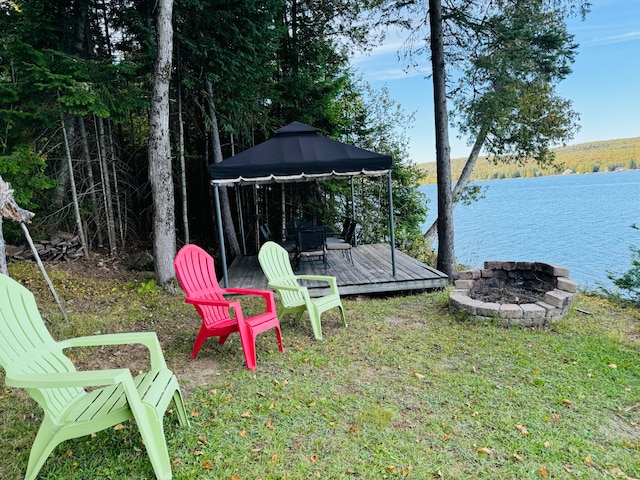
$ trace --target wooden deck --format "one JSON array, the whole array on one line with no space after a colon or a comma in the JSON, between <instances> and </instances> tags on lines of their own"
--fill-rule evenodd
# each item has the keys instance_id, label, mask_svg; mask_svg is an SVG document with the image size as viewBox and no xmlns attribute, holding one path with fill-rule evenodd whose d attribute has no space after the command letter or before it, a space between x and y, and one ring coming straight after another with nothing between
<instances>
[{"instance_id":1,"label":"wooden deck","mask_svg":"<svg viewBox=\"0 0 640 480\"><path fill-rule=\"evenodd\" d=\"M353 258L353 266L341 251L329 251L326 275L337 277L337 282L341 295L351 295L436 289L445 287L449 282L446 275L407 255L396 250L396 277L392 276L391 250L389 244L376 244L372 245L360 245L351 249ZM236 257L228 270L229 287L267 289L267 281L258 263L256 256ZM302 260L299 268L295 273L304 274L325 274L322 261L310 260ZM308 285L312 297L326 294L328 290L322 283L314 282Z\"/></svg>"}]
</instances>

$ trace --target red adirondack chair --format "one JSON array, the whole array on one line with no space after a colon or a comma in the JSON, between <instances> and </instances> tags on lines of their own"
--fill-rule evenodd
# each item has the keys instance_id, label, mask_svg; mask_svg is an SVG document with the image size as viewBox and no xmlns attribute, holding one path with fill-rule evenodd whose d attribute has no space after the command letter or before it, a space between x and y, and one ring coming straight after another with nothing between
<instances>
[{"instance_id":1,"label":"red adirondack chair","mask_svg":"<svg viewBox=\"0 0 640 480\"><path fill-rule=\"evenodd\" d=\"M195 358L207 337L219 336L218 344L223 344L231 333L239 332L247 368L253 371L256 367L255 337L262 332L275 328L279 350L284 351L280 327L275 308L274 295L272 291L237 288L221 288L216 278L213 258L198 246L190 244L184 246L178 253L174 261L174 267L179 281L186 294L185 302L194 305L202 320L202 325L196 337L191 359ZM263 296L266 304L265 312L251 317L244 317L240 303L236 300L227 300L224 294L251 295Z\"/></svg>"}]
</instances>

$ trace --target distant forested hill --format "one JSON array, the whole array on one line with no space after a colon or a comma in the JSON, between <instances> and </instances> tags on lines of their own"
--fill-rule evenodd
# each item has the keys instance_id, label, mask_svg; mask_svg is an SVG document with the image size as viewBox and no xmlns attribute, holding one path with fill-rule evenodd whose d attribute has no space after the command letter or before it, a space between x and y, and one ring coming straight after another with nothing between
<instances>
[{"instance_id":1,"label":"distant forested hill","mask_svg":"<svg viewBox=\"0 0 640 480\"><path fill-rule=\"evenodd\" d=\"M565 173L586 173L635 169L640 168L640 137L592 142L554 149L556 167L542 168L531 161L523 165L517 164L495 163L482 156L478 161L472 176L472 180L489 180L506 178L529 177L560 174ZM436 183L436 162L417 164L426 173L424 184ZM455 181L459 176L466 160L465 158L452 159L452 177Z\"/></svg>"}]
</instances>

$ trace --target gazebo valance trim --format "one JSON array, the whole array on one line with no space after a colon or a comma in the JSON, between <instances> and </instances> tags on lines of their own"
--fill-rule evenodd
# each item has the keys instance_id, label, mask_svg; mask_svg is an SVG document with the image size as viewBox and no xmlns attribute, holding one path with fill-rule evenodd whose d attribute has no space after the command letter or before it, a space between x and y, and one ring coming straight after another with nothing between
<instances>
[{"instance_id":1,"label":"gazebo valance trim","mask_svg":"<svg viewBox=\"0 0 640 480\"><path fill-rule=\"evenodd\" d=\"M211 179L211 185L256 184L301 182L317 180L323 180L339 178L349 178L363 176L379 176L386 175L390 169L378 170L370 170L364 169L359 171L345 172L338 172L334 170L330 172L318 173L305 173L285 175L270 174L265 176L251 177L239 176L235 178L215 179Z\"/></svg>"}]
</instances>

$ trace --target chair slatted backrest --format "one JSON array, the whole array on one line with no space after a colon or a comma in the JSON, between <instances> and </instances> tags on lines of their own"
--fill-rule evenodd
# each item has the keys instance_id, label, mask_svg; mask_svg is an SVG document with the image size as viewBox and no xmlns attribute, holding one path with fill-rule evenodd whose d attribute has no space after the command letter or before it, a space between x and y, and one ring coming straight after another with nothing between
<instances>
[{"instance_id":1,"label":"chair slatted backrest","mask_svg":"<svg viewBox=\"0 0 640 480\"><path fill-rule=\"evenodd\" d=\"M288 253L284 248L273 242L266 242L259 251L258 259L262 269L269 282L275 284L289 286L299 286L292 268ZM299 305L304 303L304 297L297 291L279 290L278 294L282 303L286 306Z\"/></svg>"},{"instance_id":2,"label":"chair slatted backrest","mask_svg":"<svg viewBox=\"0 0 640 480\"><path fill-rule=\"evenodd\" d=\"M351 225L352 219L347 217L343 222L342 227L340 234L340 235L343 239L346 235L350 225Z\"/></svg>"},{"instance_id":3,"label":"chair slatted backrest","mask_svg":"<svg viewBox=\"0 0 640 480\"><path fill-rule=\"evenodd\" d=\"M188 298L201 298L212 300L224 300L223 292L217 280L213 258L201 248L192 244L187 244L179 251L174 261L174 266L178 279ZM207 326L230 318L230 313L227 307L195 305L201 317Z\"/></svg>"},{"instance_id":4,"label":"chair slatted backrest","mask_svg":"<svg viewBox=\"0 0 640 480\"><path fill-rule=\"evenodd\" d=\"M47 329L38 310L34 296L28 289L6 275L0 274L0 364L9 374L39 374L69 372L75 371L74 365L64 354ZM28 388L29 392L42 408L55 414L67 405L71 399L85 393L84 389L76 387L65 388Z\"/></svg>"},{"instance_id":5,"label":"chair slatted backrest","mask_svg":"<svg viewBox=\"0 0 640 480\"><path fill-rule=\"evenodd\" d=\"M347 243L351 244L355 243L352 241L354 240L355 232L357 226L357 222L355 220L351 220L348 227L346 233L345 231L344 239Z\"/></svg>"},{"instance_id":6,"label":"chair slatted backrest","mask_svg":"<svg viewBox=\"0 0 640 480\"><path fill-rule=\"evenodd\" d=\"M300 253L305 252L318 252L323 253L326 239L326 230L320 227L318 228L306 229L297 231L298 239L298 250Z\"/></svg>"}]
</instances>

